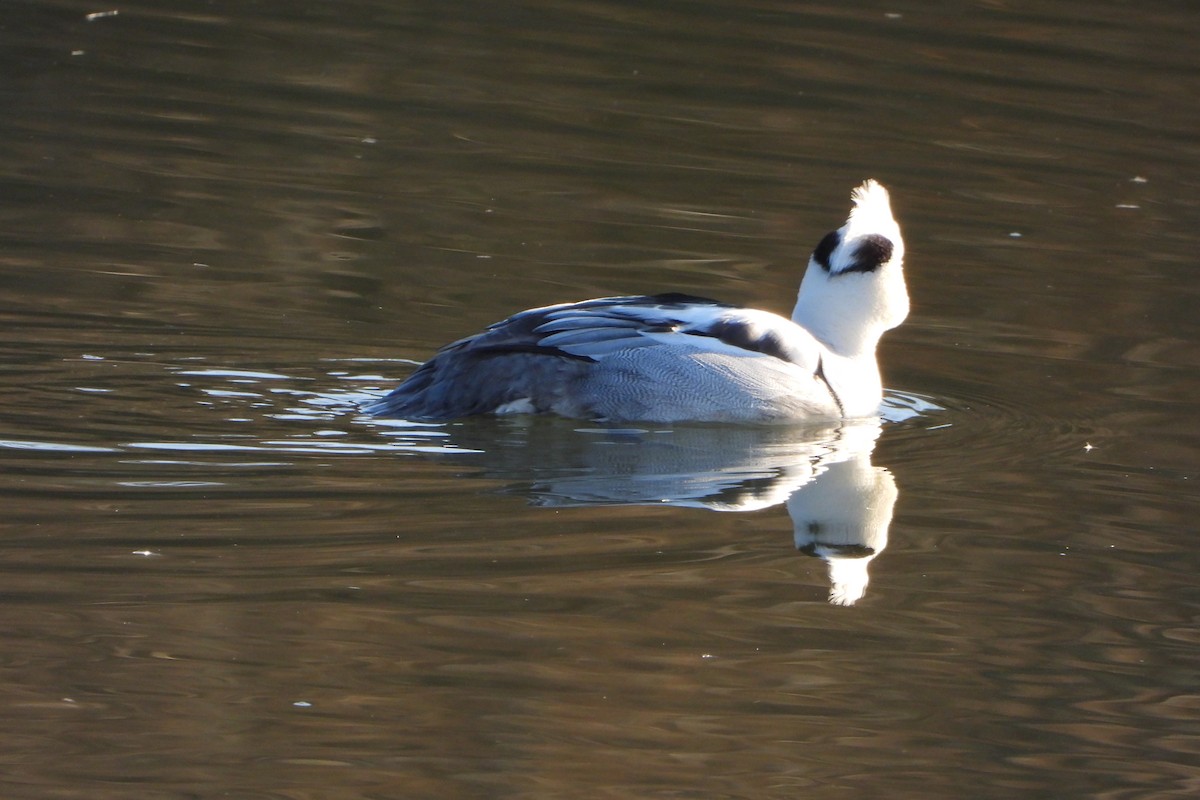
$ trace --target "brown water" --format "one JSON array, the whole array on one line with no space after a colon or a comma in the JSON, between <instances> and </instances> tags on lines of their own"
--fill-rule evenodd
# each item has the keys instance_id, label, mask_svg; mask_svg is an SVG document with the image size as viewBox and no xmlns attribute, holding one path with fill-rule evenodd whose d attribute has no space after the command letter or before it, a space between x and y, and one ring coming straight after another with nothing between
<instances>
[{"instance_id":1,"label":"brown water","mask_svg":"<svg viewBox=\"0 0 1200 800\"><path fill-rule=\"evenodd\" d=\"M895 3L814 7L778 2L260 3L10 1L0 25L0 318L3 322L0 435L0 798L1169 798L1200 794L1200 492L1198 249L1200 242L1200 18L1189 3ZM810 247L845 215L850 188L869 175L889 185L906 234L914 316L884 342L888 422L837 430L612 429L553 420L480 420L440 427L370 422L352 413L356 400L392 385L438 345L523 307L598 295L674 289L787 312ZM813 537L844 546L832 563L805 555Z\"/></svg>"}]
</instances>

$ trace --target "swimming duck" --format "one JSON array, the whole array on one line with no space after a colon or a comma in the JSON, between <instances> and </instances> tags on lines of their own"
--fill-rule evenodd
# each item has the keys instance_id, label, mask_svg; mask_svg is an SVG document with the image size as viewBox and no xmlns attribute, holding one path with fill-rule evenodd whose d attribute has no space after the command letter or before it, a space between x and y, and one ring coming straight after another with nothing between
<instances>
[{"instance_id":1,"label":"swimming duck","mask_svg":"<svg viewBox=\"0 0 1200 800\"><path fill-rule=\"evenodd\" d=\"M909 300L902 268L904 245L885 187L869 179L852 192L853 207L844 225L822 238L810 257L791 318L679 293L601 298L525 310L441 349L393 391L363 407L368 414L414 420L447 420L477 414L542 413L603 421L684 422L785 422L870 416L878 412L883 395L875 348L884 332L899 325L908 315Z\"/></svg>"}]
</instances>

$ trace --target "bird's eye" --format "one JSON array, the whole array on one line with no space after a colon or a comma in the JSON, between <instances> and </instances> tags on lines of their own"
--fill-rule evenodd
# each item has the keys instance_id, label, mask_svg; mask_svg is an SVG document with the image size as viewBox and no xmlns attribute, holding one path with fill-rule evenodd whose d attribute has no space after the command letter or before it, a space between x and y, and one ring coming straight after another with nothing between
<instances>
[{"instance_id":1,"label":"bird's eye","mask_svg":"<svg viewBox=\"0 0 1200 800\"><path fill-rule=\"evenodd\" d=\"M872 234L862 238L856 247L854 255L847 266L839 270L838 275L850 272L873 272L892 257L894 247L892 242L885 237L878 234Z\"/></svg>"},{"instance_id":2,"label":"bird's eye","mask_svg":"<svg viewBox=\"0 0 1200 800\"><path fill-rule=\"evenodd\" d=\"M825 272L829 272L831 267L830 262L830 258L835 249L841 244L841 237L839 231L832 231L826 234L817 246L812 255L812 259L816 261Z\"/></svg>"}]
</instances>

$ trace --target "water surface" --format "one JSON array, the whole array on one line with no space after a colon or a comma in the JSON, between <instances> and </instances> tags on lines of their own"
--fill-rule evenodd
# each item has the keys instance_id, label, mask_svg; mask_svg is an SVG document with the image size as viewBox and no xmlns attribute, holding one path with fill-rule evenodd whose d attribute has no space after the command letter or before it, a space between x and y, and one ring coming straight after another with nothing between
<instances>
[{"instance_id":1,"label":"water surface","mask_svg":"<svg viewBox=\"0 0 1200 800\"><path fill-rule=\"evenodd\" d=\"M1190 797L1200 785L1197 478L1199 124L1196 15L1184 3L868 4L849 9L777 3L487 3L95 4L21 1L1 24L0 361L0 600L1 794L10 798L583 797ZM439 345L524 307L597 295L680 290L787 313L810 248L845 216L850 189L867 176L887 184L906 233L914 315L882 345L888 398L882 423L796 429L620 428L545 419L419 425L362 420L354 404L393 385Z\"/></svg>"}]
</instances>

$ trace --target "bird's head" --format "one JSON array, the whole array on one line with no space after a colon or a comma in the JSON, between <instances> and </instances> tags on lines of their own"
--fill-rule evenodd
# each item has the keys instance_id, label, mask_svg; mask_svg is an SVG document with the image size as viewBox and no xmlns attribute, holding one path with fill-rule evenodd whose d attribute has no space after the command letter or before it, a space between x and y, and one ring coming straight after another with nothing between
<instances>
[{"instance_id":1,"label":"bird's head","mask_svg":"<svg viewBox=\"0 0 1200 800\"><path fill-rule=\"evenodd\" d=\"M850 357L872 352L882 333L900 324L909 312L909 300L903 272L904 243L899 226L893 215L887 190L875 180L868 180L852 192L853 207L845 224L825 236L813 251L798 294L793 320L806 328L835 352Z\"/></svg>"}]
</instances>

